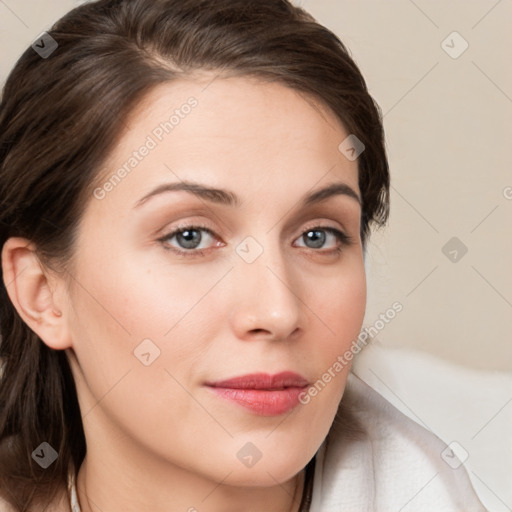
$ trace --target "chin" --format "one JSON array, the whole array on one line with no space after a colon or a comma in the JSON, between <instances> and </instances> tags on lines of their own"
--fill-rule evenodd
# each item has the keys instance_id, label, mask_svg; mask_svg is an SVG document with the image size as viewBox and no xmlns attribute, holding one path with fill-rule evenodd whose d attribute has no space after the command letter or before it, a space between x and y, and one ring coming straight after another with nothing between
<instances>
[{"instance_id":1,"label":"chin","mask_svg":"<svg viewBox=\"0 0 512 512\"><path fill-rule=\"evenodd\" d=\"M303 469L314 455L314 451L309 458L305 454L303 449L299 448L288 454L281 453L277 450L272 451L268 457L263 456L254 465L246 467L243 463L238 462L225 471L232 471L225 483L235 486L258 487L267 487L285 483L294 477Z\"/></svg>"},{"instance_id":2,"label":"chin","mask_svg":"<svg viewBox=\"0 0 512 512\"><path fill-rule=\"evenodd\" d=\"M297 475L306 466L298 467L290 467L278 470L271 465L270 467L261 468L257 470L254 468L247 470L239 470L232 472L228 478L224 482L225 484L238 487L271 487L277 485L281 485L288 481Z\"/></svg>"}]
</instances>

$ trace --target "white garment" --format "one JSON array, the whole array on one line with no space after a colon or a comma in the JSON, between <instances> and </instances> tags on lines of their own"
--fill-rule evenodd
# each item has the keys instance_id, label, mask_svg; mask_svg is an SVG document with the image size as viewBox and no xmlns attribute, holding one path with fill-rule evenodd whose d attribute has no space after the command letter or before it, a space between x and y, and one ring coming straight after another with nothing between
<instances>
[{"instance_id":1,"label":"white garment","mask_svg":"<svg viewBox=\"0 0 512 512\"><path fill-rule=\"evenodd\" d=\"M471 484L464 464L454 469L440 456L448 446L436 436L403 414L391 404L354 374L350 372L342 400L343 414L351 428L333 426L329 435L317 452L310 512L488 512L478 498ZM72 512L80 512L74 482L70 479Z\"/></svg>"},{"instance_id":2,"label":"white garment","mask_svg":"<svg viewBox=\"0 0 512 512\"><path fill-rule=\"evenodd\" d=\"M462 464L454 470L440 455L448 447L443 441L426 429L406 416L354 374L350 373L342 400L342 405L351 415L363 432L356 438L346 429L333 429L317 453L312 500L310 512L487 512L474 491L465 468ZM456 466L452 457L453 453L449 451L451 466Z\"/></svg>"},{"instance_id":3,"label":"white garment","mask_svg":"<svg viewBox=\"0 0 512 512\"><path fill-rule=\"evenodd\" d=\"M77 497L75 482L74 482L72 477L70 477L71 500L71 512L81 512Z\"/></svg>"}]
</instances>

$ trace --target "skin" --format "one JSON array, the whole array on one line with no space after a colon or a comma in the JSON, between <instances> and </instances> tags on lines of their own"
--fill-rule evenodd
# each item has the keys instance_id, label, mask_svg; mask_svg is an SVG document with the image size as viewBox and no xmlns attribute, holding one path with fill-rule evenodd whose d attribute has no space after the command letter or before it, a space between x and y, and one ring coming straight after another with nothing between
<instances>
[{"instance_id":1,"label":"skin","mask_svg":"<svg viewBox=\"0 0 512 512\"><path fill-rule=\"evenodd\" d=\"M78 391L88 449L76 483L82 512L121 510L165 512L298 511L303 484L303 469L327 436L347 381L348 365L311 401L279 416L261 416L213 394L203 383L258 372L296 371L313 383L346 351L361 329L366 301L366 285L360 231L361 204L347 195L337 195L309 208L297 208L304 195L337 181L347 184L359 195L357 161L349 161L337 148L349 134L331 111L283 85L238 77L214 79L206 75L159 86L148 94L126 122L126 129L104 167L106 180L125 162L155 128L193 95L199 103L127 176L100 200L92 196L81 219L72 269L67 273L53 273L42 266L28 240L12 237L1 252L5 279L11 299L22 317L50 348L67 351ZM135 209L133 205L157 185L190 180L235 192L242 202L238 207L216 204L184 191L159 194ZM199 223L216 233L213 237L200 230L205 256L182 257L165 247L187 250L176 236L163 242L157 240L178 227ZM315 226L332 227L352 237L351 245L342 245L335 236L324 231L325 242L319 249L302 236ZM253 263L247 263L234 249L248 236L253 237L264 251ZM147 367L133 353L143 339L151 339L161 354ZM244 466L236 453L250 441L263 455L253 467Z\"/></svg>"}]
</instances>

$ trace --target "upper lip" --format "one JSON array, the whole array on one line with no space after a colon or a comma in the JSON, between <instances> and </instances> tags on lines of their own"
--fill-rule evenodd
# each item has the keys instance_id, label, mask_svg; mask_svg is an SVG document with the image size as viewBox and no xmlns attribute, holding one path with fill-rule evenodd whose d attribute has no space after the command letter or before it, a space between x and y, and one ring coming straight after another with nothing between
<instances>
[{"instance_id":1,"label":"upper lip","mask_svg":"<svg viewBox=\"0 0 512 512\"><path fill-rule=\"evenodd\" d=\"M246 389L277 390L289 387L303 387L308 384L308 380L300 374L289 371L285 371L273 375L265 373L256 373L240 376L225 380L205 383L211 387L217 387L237 389Z\"/></svg>"}]
</instances>

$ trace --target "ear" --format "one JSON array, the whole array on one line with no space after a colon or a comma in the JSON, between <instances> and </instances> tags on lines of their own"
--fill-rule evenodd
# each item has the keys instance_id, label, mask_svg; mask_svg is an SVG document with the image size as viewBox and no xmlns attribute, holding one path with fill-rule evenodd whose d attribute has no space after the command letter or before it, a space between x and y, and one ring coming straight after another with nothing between
<instances>
[{"instance_id":1,"label":"ear","mask_svg":"<svg viewBox=\"0 0 512 512\"><path fill-rule=\"evenodd\" d=\"M70 348L72 345L66 320L66 315L62 308L65 304L65 283L63 279L51 275L42 265L35 251L35 247L28 239L17 237L11 237L5 243L2 250L2 265L4 282L10 299L22 319L40 338L48 347L58 350Z\"/></svg>"}]
</instances>

